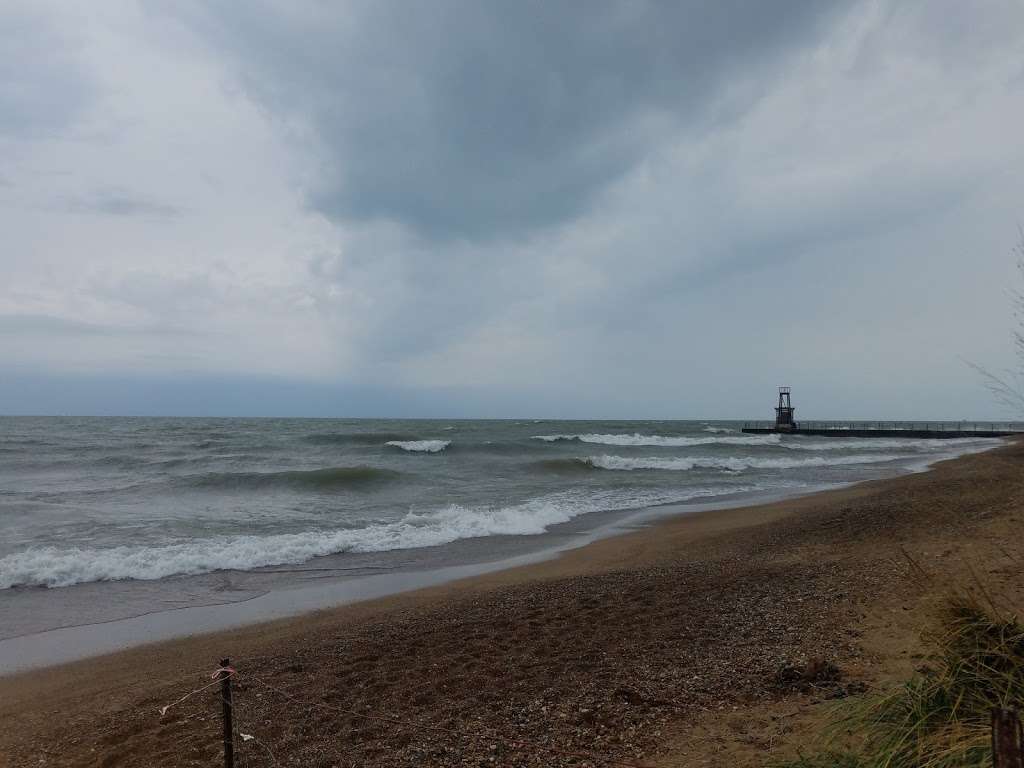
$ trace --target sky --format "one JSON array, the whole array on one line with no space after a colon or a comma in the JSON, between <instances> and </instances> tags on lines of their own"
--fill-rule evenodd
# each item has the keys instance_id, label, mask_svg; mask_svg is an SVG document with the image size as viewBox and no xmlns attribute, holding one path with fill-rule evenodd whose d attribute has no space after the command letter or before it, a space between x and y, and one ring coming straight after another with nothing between
<instances>
[{"instance_id":1,"label":"sky","mask_svg":"<svg viewBox=\"0 0 1024 768\"><path fill-rule=\"evenodd\" d=\"M1017 0L879 0L870 2L566 0L297 1L207 2L2 0L0 18L0 414L55 414L614 418L769 418L779 384L792 386L798 418L1007 419L965 360L999 371L1013 363L1012 289L1023 284L1013 253L1024 217L1024 4Z\"/></svg>"}]
</instances>

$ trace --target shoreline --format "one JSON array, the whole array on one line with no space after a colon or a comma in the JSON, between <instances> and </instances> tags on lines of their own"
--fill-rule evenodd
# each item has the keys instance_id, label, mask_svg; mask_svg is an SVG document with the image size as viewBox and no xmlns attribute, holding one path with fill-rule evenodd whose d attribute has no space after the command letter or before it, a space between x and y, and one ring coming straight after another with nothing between
<instances>
[{"instance_id":1,"label":"shoreline","mask_svg":"<svg viewBox=\"0 0 1024 768\"><path fill-rule=\"evenodd\" d=\"M936 521L915 529L912 521L941 513L943 526L958 524L947 505L974 507L974 497L987 501L1012 499L1024 445L1016 442L989 451L936 462L930 472L902 475L764 504L696 512L659 519L651 525L566 551L555 558L366 601L228 631L183 638L0 678L0 713L5 724L0 747L20 747L22 756L46 733L51 712L68 712L75 723L99 732L116 732L138 694L132 692L148 680L169 698L200 678L174 679L186 671L211 667L217 658L229 655L241 669L256 667L278 683L287 684L281 660L305 658L310 664L346 665L376 643L373 661L363 661L362 674L376 679L374 698L384 700L404 686L403 675L452 677L486 672L488 654L498 653L510 676L526 687L537 684L528 668L549 656L560 672L583 686L607 688L614 680L596 679L592 661L566 665L564 654L583 659L592 644L645 648L656 657L662 644L687 641L676 649L679 660L700 654L717 643L714 676L732 679L733 696L754 684L744 666L729 667L733 652L793 656L803 642L843 655L842 644L828 639L835 627L850 624L849 596L874 599L873 572L863 570L862 539L882 550L945 530ZM823 613L802 618L809 605L791 585L796 580L809 596L825 579L850 579L841 599L834 594L818 604ZM447 718L449 691L416 706L420 716ZM503 600L534 606L512 624L488 606ZM160 721L147 714L128 718L140 728L129 740L152 740ZM900 502L915 510L913 516L886 512L887 529L867 517ZM655 706L622 715L618 702L614 716L670 719ZM631 654L604 654L605 665L615 669L635 664ZM432 637L433 654L424 659L421 645L408 640L411 635ZM662 621L673 631L647 646L629 633L662 637ZM480 642L477 652L465 654L466 637ZM534 660L527 665L516 655L529 646ZM621 755L621 743L603 745L599 750ZM859 515L870 524L859 530L848 518ZM635 749L648 753L652 744L637 737ZM711 613L695 596L705 595L717 609ZM584 723L588 744L603 744ZM766 588L771 597L750 603L753 595ZM107 698L100 707L91 706L100 690ZM475 628L468 634L449 627L451 623ZM607 635L587 633L590 626L603 626ZM288 733L273 736L280 745L290 741ZM607 598L585 598L593 589ZM427 764L464 764L430 759ZM751 625L749 616L760 616L760 624ZM487 689L491 683L477 681L476 688ZM442 670L431 672L428 659ZM936 498L953 500L936 506Z\"/></svg>"}]
</instances>

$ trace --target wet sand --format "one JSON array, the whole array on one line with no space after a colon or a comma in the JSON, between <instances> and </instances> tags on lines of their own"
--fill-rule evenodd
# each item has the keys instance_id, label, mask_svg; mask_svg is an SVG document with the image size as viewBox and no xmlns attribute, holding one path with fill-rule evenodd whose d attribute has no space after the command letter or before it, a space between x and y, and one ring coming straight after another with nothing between
<instances>
[{"instance_id":1,"label":"wet sand","mask_svg":"<svg viewBox=\"0 0 1024 768\"><path fill-rule=\"evenodd\" d=\"M933 471L770 504L688 515L563 554L556 559L287 620L164 643L0 679L0 765L212 765L221 760L216 689L206 689L160 715L159 708L208 683L217 660L229 655L235 668L236 727L255 738L238 743L244 765L610 765L613 759L639 765L754 764L793 745L800 721L813 731L815 701L879 684L906 669L932 599L946 580L967 578L973 568L1000 589L1019 590L1024 506L1024 444L938 464ZM793 675L818 657L842 669L840 679L804 687ZM934 577L923 580L913 560ZM781 711L796 706L799 718Z\"/></svg>"}]
</instances>

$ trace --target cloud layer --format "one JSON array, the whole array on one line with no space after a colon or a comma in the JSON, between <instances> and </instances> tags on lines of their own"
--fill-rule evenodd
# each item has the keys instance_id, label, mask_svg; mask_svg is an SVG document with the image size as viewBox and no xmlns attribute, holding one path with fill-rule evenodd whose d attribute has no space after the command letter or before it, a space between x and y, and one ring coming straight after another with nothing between
<instances>
[{"instance_id":1,"label":"cloud layer","mask_svg":"<svg viewBox=\"0 0 1024 768\"><path fill-rule=\"evenodd\" d=\"M1015 128L1024 122L1024 64L1018 55L1024 12L1015 2L677 3L515 3L178 4L174 7L120 0L89 16L56 4L28 3L0 12L0 150L15 160L0 172L0 223L9 237L0 264L11 278L0 292L0 351L24 379L92 376L201 381L277 379L349 394L336 413L380 411L370 403L427 402L431 412L520 413L627 416L757 415L777 383L793 384L816 415L973 417L997 413L984 397L958 354L995 367L1010 354L1009 305L1003 296L1024 186L1017 173L1024 156ZM297 412L278 395L267 396L266 411Z\"/></svg>"}]
</instances>

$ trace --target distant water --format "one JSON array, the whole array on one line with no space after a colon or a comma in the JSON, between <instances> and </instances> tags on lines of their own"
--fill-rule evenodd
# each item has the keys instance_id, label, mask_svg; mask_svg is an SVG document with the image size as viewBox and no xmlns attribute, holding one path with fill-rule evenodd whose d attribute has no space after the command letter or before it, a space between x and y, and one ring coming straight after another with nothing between
<instances>
[{"instance_id":1,"label":"distant water","mask_svg":"<svg viewBox=\"0 0 1024 768\"><path fill-rule=\"evenodd\" d=\"M151 581L196 574L307 565L321 557L414 550L487 537L534 536L589 515L697 500L706 502L743 493L798 490L908 471L944 457L993 446L994 440L853 439L742 434L736 422L429 421L254 419L24 418L0 418L0 591L20 587L58 587L97 582Z\"/></svg>"}]
</instances>

